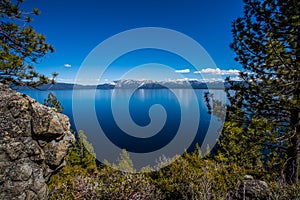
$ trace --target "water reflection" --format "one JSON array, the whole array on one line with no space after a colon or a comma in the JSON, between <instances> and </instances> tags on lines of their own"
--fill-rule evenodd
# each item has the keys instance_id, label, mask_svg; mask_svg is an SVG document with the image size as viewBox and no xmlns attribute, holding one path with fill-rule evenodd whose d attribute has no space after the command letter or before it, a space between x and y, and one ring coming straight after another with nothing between
<instances>
[{"instance_id":1,"label":"water reflection","mask_svg":"<svg viewBox=\"0 0 300 200\"><path fill-rule=\"evenodd\" d=\"M204 94L208 90L176 89L171 90L165 89L141 89L133 91L128 89L118 89L114 90L77 90L72 98L72 90L41 91L33 90L21 91L43 103L49 92L53 92L65 108L63 113L69 116L71 120L71 125L73 130L91 130L85 132L89 138L93 138L91 134L97 134L92 130L98 130L93 128L89 120L90 110L86 109L87 105L94 105L99 124L107 133L109 139L122 148L125 148L134 152L145 152L157 149L167 144L173 139L179 128L182 121L182 112L187 113L184 117L191 123L194 123L193 114L195 111L195 102L199 107L200 119L197 123L199 128L193 141L190 148L192 149L196 143L202 144L204 137L207 133L210 123L213 127L208 134L215 134L217 139L217 132L222 125L217 119L208 114L206 104L204 100ZM155 133L151 135L146 133L143 139L143 130L135 135L136 139L129 134L124 133L118 126L113 116L112 111L111 103L120 104L124 104L129 98L129 112L125 115L122 109L116 112L121 116L132 119L136 126L147 127L153 120L158 119L158 121L164 123L153 126ZM80 110L82 117L86 122L80 127L75 127L72 110L73 97L79 102ZM151 114L151 107L157 104L161 105L167 114L165 123L160 117L164 117L161 110L157 110ZM216 99L223 98L224 92L220 90L210 90ZM192 134L187 131L186 135ZM181 146L178 142L178 149ZM184 126L188 127L189 123ZM139 141L138 137L141 137Z\"/></svg>"}]
</instances>

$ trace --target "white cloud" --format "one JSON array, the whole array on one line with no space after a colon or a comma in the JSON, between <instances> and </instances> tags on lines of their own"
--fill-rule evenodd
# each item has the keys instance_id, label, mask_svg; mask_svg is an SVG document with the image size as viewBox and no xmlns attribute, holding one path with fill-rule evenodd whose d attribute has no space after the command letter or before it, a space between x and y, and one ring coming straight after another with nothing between
<instances>
[{"instance_id":1,"label":"white cloud","mask_svg":"<svg viewBox=\"0 0 300 200\"><path fill-rule=\"evenodd\" d=\"M190 73L190 69L183 69L181 70L175 70L175 73Z\"/></svg>"},{"instance_id":2,"label":"white cloud","mask_svg":"<svg viewBox=\"0 0 300 200\"><path fill-rule=\"evenodd\" d=\"M204 78L202 79L201 80L201 81L206 82L222 82L225 80L221 78Z\"/></svg>"},{"instance_id":3,"label":"white cloud","mask_svg":"<svg viewBox=\"0 0 300 200\"><path fill-rule=\"evenodd\" d=\"M74 79L68 78L57 78L57 82L68 83L74 83Z\"/></svg>"},{"instance_id":4,"label":"white cloud","mask_svg":"<svg viewBox=\"0 0 300 200\"><path fill-rule=\"evenodd\" d=\"M234 77L230 77L230 80L235 81L242 81L242 79L240 77L236 76Z\"/></svg>"},{"instance_id":5,"label":"white cloud","mask_svg":"<svg viewBox=\"0 0 300 200\"><path fill-rule=\"evenodd\" d=\"M64 64L64 67L70 68L72 66L69 64Z\"/></svg>"},{"instance_id":6,"label":"white cloud","mask_svg":"<svg viewBox=\"0 0 300 200\"><path fill-rule=\"evenodd\" d=\"M219 68L214 68L216 69L210 68L205 68L207 69L203 69L199 71L196 71L193 73L198 74L211 74L226 75L239 75L239 73L240 71L236 69L222 70Z\"/></svg>"}]
</instances>

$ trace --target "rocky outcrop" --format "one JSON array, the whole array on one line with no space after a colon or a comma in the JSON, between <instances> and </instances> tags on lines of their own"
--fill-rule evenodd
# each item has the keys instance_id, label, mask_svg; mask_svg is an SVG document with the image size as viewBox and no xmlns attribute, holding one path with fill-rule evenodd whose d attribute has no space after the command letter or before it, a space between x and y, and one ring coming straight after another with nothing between
<instances>
[{"instance_id":1,"label":"rocky outcrop","mask_svg":"<svg viewBox=\"0 0 300 200\"><path fill-rule=\"evenodd\" d=\"M62 114L55 112L55 110L40 104L35 100L23 94L16 92L5 86L0 84L0 199L46 199L48 194L46 182L52 174L64 165L64 159L68 149L74 141L74 137L70 130L69 118Z\"/></svg>"},{"instance_id":2,"label":"rocky outcrop","mask_svg":"<svg viewBox=\"0 0 300 200\"><path fill-rule=\"evenodd\" d=\"M245 175L244 177L244 181L238 184L236 190L230 192L226 199L229 200L255 200L253 199L265 200L269 199L269 188L266 182L259 180L255 180L252 176L248 175Z\"/></svg>"}]
</instances>

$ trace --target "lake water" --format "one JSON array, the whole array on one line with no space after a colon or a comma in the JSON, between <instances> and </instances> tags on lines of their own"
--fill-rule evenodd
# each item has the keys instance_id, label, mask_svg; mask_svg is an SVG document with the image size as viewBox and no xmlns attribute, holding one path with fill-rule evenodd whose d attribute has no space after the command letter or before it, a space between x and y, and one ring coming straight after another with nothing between
<instances>
[{"instance_id":1,"label":"lake water","mask_svg":"<svg viewBox=\"0 0 300 200\"><path fill-rule=\"evenodd\" d=\"M201 146L207 133L213 135L208 143L214 143L218 136L217 131L223 126L219 119L209 114L203 94L209 90L175 89L140 89L135 91L131 91L126 89L118 89L116 90L76 90L58 90L50 91L28 90L20 91L43 103L49 92L53 92L64 107L63 113L70 117L72 130L83 130L92 144L101 147L95 149L97 155L102 153L105 145L108 149L112 144L120 148L136 154L145 154L159 150L170 144L173 144L174 153L179 153L186 149L189 151L194 149L196 142ZM215 97L224 95L223 90L211 90ZM180 138L176 138L179 130L184 132ZM116 153L111 149L106 156ZM105 138L96 136L102 132ZM172 151L171 148L166 151ZM105 139L106 143L102 144Z\"/></svg>"}]
</instances>

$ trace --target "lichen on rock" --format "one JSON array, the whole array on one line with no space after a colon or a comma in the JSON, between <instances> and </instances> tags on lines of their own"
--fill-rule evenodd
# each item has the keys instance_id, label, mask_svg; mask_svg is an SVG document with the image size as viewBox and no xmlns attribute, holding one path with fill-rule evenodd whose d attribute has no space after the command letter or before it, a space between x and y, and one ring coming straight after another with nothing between
<instances>
[{"instance_id":1,"label":"lichen on rock","mask_svg":"<svg viewBox=\"0 0 300 200\"><path fill-rule=\"evenodd\" d=\"M46 183L50 176L64 165L64 159L69 148L75 140L73 135L70 131L70 125L68 116L58 113L53 109L43 105L26 95L14 91L7 86L0 84L0 199L46 199L48 194L47 185Z\"/></svg>"}]
</instances>

